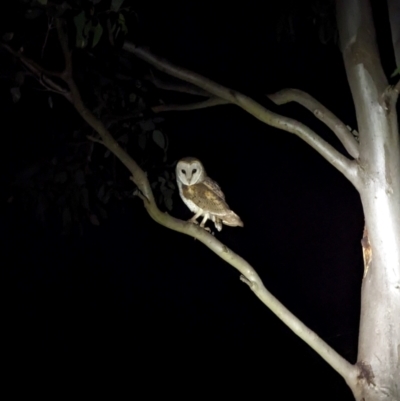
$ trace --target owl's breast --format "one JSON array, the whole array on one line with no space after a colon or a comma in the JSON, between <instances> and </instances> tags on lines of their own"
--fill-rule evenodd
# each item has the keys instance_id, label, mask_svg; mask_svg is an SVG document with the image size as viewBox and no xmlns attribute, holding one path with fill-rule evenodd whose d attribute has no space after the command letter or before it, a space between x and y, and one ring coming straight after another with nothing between
<instances>
[{"instance_id":1,"label":"owl's breast","mask_svg":"<svg viewBox=\"0 0 400 401\"><path fill-rule=\"evenodd\" d=\"M180 185L179 190L180 188L180 194L183 201L187 206L193 213L197 213L198 211L202 210L193 200L196 196L195 192L193 188L193 187L185 185Z\"/></svg>"}]
</instances>

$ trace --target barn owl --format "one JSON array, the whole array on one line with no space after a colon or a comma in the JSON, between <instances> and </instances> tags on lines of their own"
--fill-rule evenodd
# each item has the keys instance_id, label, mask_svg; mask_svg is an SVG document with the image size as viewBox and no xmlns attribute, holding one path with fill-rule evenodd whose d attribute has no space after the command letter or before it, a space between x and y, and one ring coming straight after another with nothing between
<instances>
[{"instance_id":1,"label":"barn owl","mask_svg":"<svg viewBox=\"0 0 400 401\"><path fill-rule=\"evenodd\" d=\"M183 201L195 215L189 221L198 225L197 218L203 216L200 226L210 232L210 229L204 226L208 219L214 222L215 227L218 231L222 231L222 223L233 227L238 226L243 227L243 223L238 215L233 212L226 203L224 194L217 183L208 177L202 164L197 158L187 157L182 159L177 163L176 170L176 177L180 195Z\"/></svg>"}]
</instances>

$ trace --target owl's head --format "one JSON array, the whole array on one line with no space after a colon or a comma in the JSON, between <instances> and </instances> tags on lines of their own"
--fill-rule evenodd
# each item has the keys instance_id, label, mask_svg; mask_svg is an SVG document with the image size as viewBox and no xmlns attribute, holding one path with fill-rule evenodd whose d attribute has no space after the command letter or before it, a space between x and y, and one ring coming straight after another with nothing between
<instances>
[{"instance_id":1,"label":"owl's head","mask_svg":"<svg viewBox=\"0 0 400 401\"><path fill-rule=\"evenodd\" d=\"M176 176L177 180L184 184L189 186L197 183L202 182L206 174L204 168L202 164L198 159L191 157L187 157L182 159L177 163L176 170Z\"/></svg>"}]
</instances>

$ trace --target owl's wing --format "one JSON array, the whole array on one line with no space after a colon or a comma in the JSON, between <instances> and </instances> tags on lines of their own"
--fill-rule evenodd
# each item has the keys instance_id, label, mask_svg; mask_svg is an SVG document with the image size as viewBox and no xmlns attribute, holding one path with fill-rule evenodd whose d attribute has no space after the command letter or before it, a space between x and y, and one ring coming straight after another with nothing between
<instances>
[{"instance_id":1,"label":"owl's wing","mask_svg":"<svg viewBox=\"0 0 400 401\"><path fill-rule=\"evenodd\" d=\"M203 180L203 184L207 187L223 200L225 201L225 196L220 187L217 183L210 178L208 177L207 177Z\"/></svg>"},{"instance_id":2,"label":"owl's wing","mask_svg":"<svg viewBox=\"0 0 400 401\"><path fill-rule=\"evenodd\" d=\"M182 195L188 200L192 202L199 208L206 212L213 214L217 216L225 216L230 210L224 199L215 190L210 188L211 187L203 182L190 186L182 186ZM220 193L223 192L219 189Z\"/></svg>"}]
</instances>

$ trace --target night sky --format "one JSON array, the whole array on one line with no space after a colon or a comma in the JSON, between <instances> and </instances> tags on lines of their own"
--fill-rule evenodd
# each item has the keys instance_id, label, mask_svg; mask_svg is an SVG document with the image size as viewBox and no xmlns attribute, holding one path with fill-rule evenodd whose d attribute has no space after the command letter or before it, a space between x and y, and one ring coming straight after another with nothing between
<instances>
[{"instance_id":1,"label":"night sky","mask_svg":"<svg viewBox=\"0 0 400 401\"><path fill-rule=\"evenodd\" d=\"M121 202L115 200L108 206L109 217L98 226L88 226L82 236L65 236L37 225L7 199L13 194L9 184L18 168L18 161L37 152L51 152L46 139L51 131L68 135L82 122L65 99L54 100L54 108L50 110L41 94L27 94L16 106L11 103L8 82L2 81L0 94L3 107L2 183L5 188L1 201L0 230L7 286L5 326L7 350L28 369L34 369L39 360L57 368L69 361L90 371L97 366L125 370L133 394L146 388L147 394L186 396L188 387L194 393L235 395L239 392L251 397L262 393L267 399L272 389L280 388L281 398L306 397L310 400L352 400L353 396L339 375L271 313L239 279L239 273L198 241L160 226L148 216L139 199ZM350 183L316 152L294 135L268 127L236 106L226 105L202 110L164 113L163 129L169 137L169 161L188 156L199 157L209 175L220 184L231 207L243 220L244 228L225 227L216 237L248 261L257 271L267 288L290 310L351 363L356 361L360 290L363 267L360 242L363 228L363 216L359 196ZM302 121L341 151L346 152L331 131L299 105L274 106L265 95L290 86L308 92L331 110L346 124L356 128L354 109L339 47L332 42L322 45L312 24L302 25L297 42L276 41L276 9L261 11L256 7L227 7L220 10L195 5L154 7L138 6L139 28L129 39L147 46L156 54L252 97L273 111ZM184 219L191 218L191 213L175 193L172 215ZM390 53L383 48L384 69L389 74L395 69ZM378 34L388 35L378 19ZM4 50L0 56L9 59Z\"/></svg>"}]
</instances>

